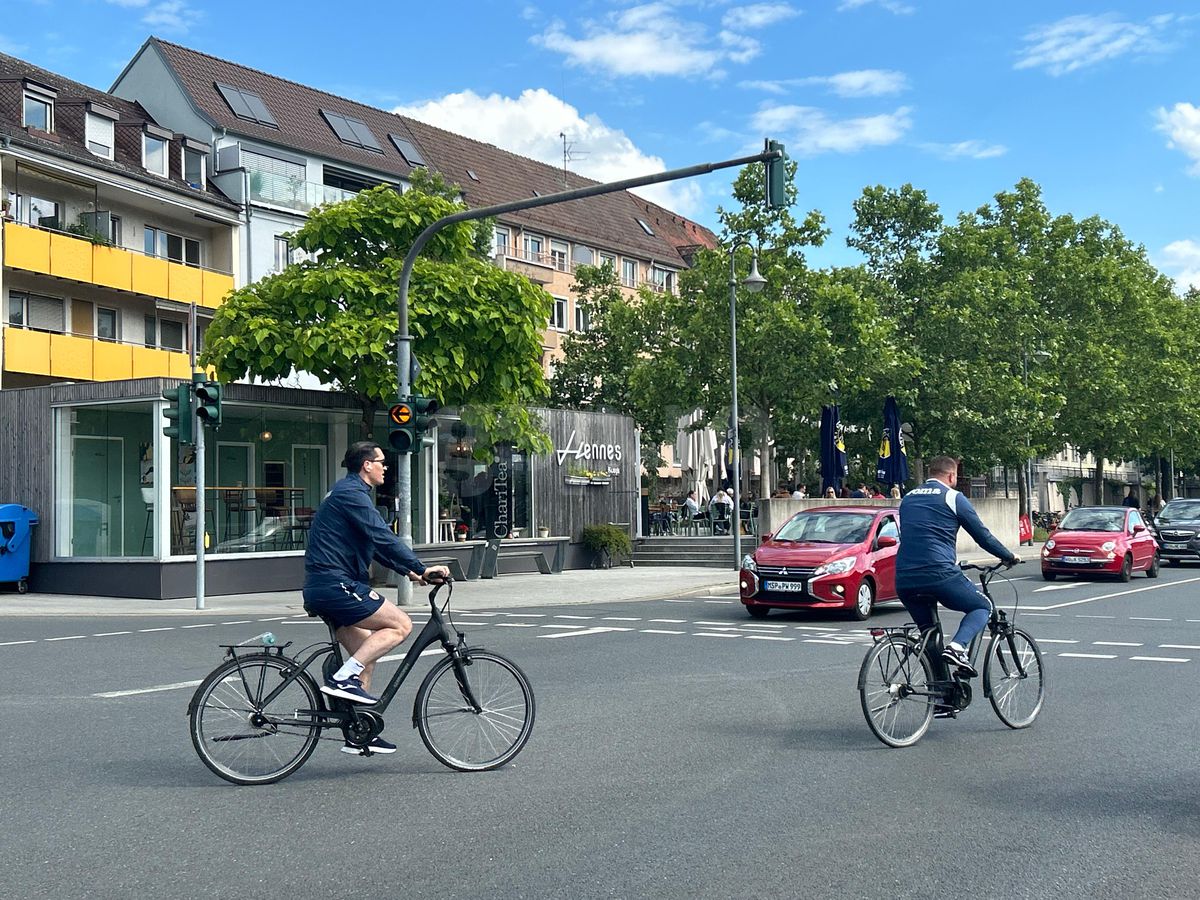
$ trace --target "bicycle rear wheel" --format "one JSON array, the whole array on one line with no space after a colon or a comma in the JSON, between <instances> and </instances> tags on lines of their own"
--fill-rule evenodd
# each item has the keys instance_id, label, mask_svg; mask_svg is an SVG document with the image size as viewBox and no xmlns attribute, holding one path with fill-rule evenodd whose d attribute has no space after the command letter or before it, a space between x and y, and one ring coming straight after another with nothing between
<instances>
[{"instance_id":1,"label":"bicycle rear wheel","mask_svg":"<svg viewBox=\"0 0 1200 900\"><path fill-rule=\"evenodd\" d=\"M198 687L189 706L190 733L196 752L207 767L223 779L242 785L273 783L293 773L311 756L319 740L321 728L308 718L298 715L298 709L318 710L323 708L320 693L311 677L303 672L265 707L261 702L292 670L294 663L283 657L261 654L228 661L217 668Z\"/></svg>"},{"instance_id":2,"label":"bicycle rear wheel","mask_svg":"<svg viewBox=\"0 0 1200 900\"><path fill-rule=\"evenodd\" d=\"M433 667L419 687L414 708L414 719L422 739L429 751L444 765L460 771L485 771L503 766L519 753L529 738L534 723L535 707L533 692L525 675L513 662L498 654L482 650L467 650L463 660L447 657ZM472 695L480 709L469 700Z\"/></svg>"},{"instance_id":3,"label":"bicycle rear wheel","mask_svg":"<svg viewBox=\"0 0 1200 900\"><path fill-rule=\"evenodd\" d=\"M1041 711L1045 695L1045 682L1041 651L1032 637L1022 629L1013 629L1010 635L993 637L989 646L983 672L984 688L997 715L1004 724L1013 729L1020 729L1030 726Z\"/></svg>"},{"instance_id":4,"label":"bicycle rear wheel","mask_svg":"<svg viewBox=\"0 0 1200 900\"><path fill-rule=\"evenodd\" d=\"M933 675L930 662L914 643L900 638L887 638L872 646L863 660L858 679L861 705L868 725L877 738L888 746L898 748L910 746L918 741L928 729L933 717L934 701L930 691Z\"/></svg>"}]
</instances>

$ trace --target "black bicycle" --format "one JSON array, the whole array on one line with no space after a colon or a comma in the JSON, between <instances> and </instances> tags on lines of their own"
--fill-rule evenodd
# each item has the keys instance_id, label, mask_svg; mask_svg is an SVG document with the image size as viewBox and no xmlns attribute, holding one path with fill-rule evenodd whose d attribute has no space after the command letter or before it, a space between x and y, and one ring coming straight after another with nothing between
<instances>
[{"instance_id":1,"label":"black bicycle","mask_svg":"<svg viewBox=\"0 0 1200 900\"><path fill-rule=\"evenodd\" d=\"M201 682L188 707L191 738L201 761L218 776L236 784L265 784L278 781L300 769L322 740L342 740L370 756L369 743L384 730L383 714L424 650L439 641L446 655L427 674L416 693L412 720L429 752L442 764L460 771L487 771L507 764L524 748L534 725L535 701L528 679L516 664L497 653L467 646L465 635L455 627L448 611L452 587L440 609L436 597L447 579L429 593L431 616L409 649L374 706L367 707L323 694L308 668L323 657L322 674L327 677L343 665L342 651L330 624L330 641L304 647L293 657L284 652L291 642L276 647L225 645L227 660ZM324 729L339 729L342 737L321 737Z\"/></svg>"},{"instance_id":2,"label":"black bicycle","mask_svg":"<svg viewBox=\"0 0 1200 900\"><path fill-rule=\"evenodd\" d=\"M871 629L874 642L863 661L857 681L862 708L871 731L886 745L899 748L914 745L927 731L937 708L954 717L968 707L973 697L969 677L957 671L951 672L941 657L943 635L935 604L935 625L923 631L911 622L903 626ZM1015 730L1030 726L1040 713L1045 698L1045 680L1041 651L1031 635L1019 628L993 601L988 586L1003 563L990 566L962 565L962 569L979 571L980 589L993 605L985 638L982 632L973 639L968 651L971 662L976 668L981 646L988 641L982 672L982 688L1001 722Z\"/></svg>"}]
</instances>

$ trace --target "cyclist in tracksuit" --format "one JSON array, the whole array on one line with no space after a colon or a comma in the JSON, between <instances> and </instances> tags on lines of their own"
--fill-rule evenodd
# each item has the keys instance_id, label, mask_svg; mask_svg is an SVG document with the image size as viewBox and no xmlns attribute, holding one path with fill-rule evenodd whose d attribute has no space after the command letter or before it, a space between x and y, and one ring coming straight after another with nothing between
<instances>
[{"instance_id":1,"label":"cyclist in tracksuit","mask_svg":"<svg viewBox=\"0 0 1200 900\"><path fill-rule=\"evenodd\" d=\"M990 615L990 602L960 570L956 552L957 534L961 526L984 549L1011 566L1020 561L984 525L969 500L956 490L958 463L953 457L941 456L929 463L929 480L906 494L899 507L902 536L896 558L896 587L899 597L917 625L924 630L935 625L934 610L937 603L965 614L953 638L941 653L942 659L970 677L977 674L966 652L971 640L985 627Z\"/></svg>"}]
</instances>

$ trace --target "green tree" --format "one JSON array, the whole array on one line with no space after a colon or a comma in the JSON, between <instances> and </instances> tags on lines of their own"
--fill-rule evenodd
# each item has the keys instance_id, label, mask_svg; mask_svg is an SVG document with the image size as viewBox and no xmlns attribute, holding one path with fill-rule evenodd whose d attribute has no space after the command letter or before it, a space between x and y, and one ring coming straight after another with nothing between
<instances>
[{"instance_id":1,"label":"green tree","mask_svg":"<svg viewBox=\"0 0 1200 900\"><path fill-rule=\"evenodd\" d=\"M402 194L387 185L365 191L342 203L317 208L293 236L294 246L305 251L309 259L231 293L207 330L202 363L214 366L221 381L250 376L272 381L303 370L356 399L362 411L362 436L370 437L376 413L398 394L395 366L398 279L404 256L419 233L431 223L458 210L457 191L436 177L414 178L414 188ZM442 229L429 241L416 263L410 284L409 323L421 369L413 390L462 409L465 417L496 441L509 441L526 450L549 450L549 443L530 407L544 401L548 393L541 366L541 337L553 300L521 275L501 270L481 258L483 229L475 223L461 223Z\"/></svg>"}]
</instances>

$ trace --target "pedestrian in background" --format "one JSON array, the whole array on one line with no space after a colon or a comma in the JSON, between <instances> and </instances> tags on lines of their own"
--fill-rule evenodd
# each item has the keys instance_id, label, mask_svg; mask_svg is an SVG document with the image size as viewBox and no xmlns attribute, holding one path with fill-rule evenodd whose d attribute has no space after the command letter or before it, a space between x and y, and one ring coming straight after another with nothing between
<instances>
[{"instance_id":1,"label":"pedestrian in background","mask_svg":"<svg viewBox=\"0 0 1200 900\"><path fill-rule=\"evenodd\" d=\"M901 491L899 485L892 485L890 492L890 499L901 499Z\"/></svg>"}]
</instances>

